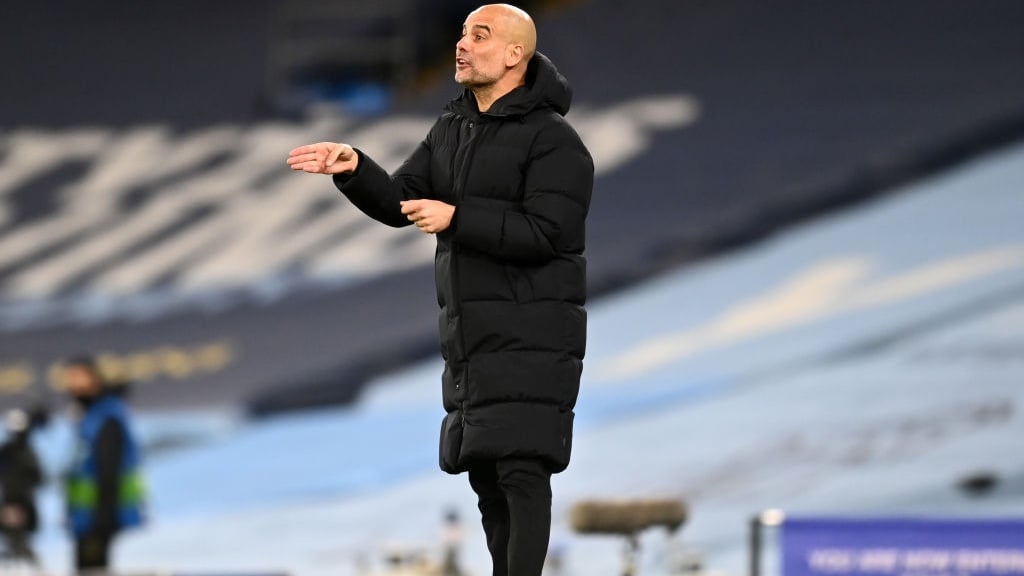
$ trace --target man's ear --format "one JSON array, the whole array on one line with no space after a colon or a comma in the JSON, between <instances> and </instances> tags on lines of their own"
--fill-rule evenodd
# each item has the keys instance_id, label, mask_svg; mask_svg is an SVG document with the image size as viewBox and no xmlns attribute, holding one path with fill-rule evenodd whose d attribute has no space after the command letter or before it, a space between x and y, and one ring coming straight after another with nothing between
<instances>
[{"instance_id":1,"label":"man's ear","mask_svg":"<svg viewBox=\"0 0 1024 576\"><path fill-rule=\"evenodd\" d=\"M524 48L522 44L512 44L506 52L506 68L513 68L519 64L523 58L524 54Z\"/></svg>"}]
</instances>

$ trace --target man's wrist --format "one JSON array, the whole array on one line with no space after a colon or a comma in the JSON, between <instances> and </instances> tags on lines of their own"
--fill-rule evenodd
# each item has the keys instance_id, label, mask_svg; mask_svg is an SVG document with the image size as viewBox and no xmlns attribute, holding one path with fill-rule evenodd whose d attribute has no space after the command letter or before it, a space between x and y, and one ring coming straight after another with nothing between
<instances>
[{"instance_id":1,"label":"man's wrist","mask_svg":"<svg viewBox=\"0 0 1024 576\"><path fill-rule=\"evenodd\" d=\"M351 170L335 173L332 176L336 184L341 185L356 177L362 164L361 160L361 154L357 149L353 148L355 165Z\"/></svg>"}]
</instances>

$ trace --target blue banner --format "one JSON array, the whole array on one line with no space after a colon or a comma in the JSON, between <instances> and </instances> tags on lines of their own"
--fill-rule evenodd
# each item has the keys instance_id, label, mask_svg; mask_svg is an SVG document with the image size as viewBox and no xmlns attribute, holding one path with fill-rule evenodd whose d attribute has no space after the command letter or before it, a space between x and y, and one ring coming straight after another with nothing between
<instances>
[{"instance_id":1,"label":"blue banner","mask_svg":"<svg viewBox=\"0 0 1024 576\"><path fill-rule=\"evenodd\" d=\"M866 519L807 519L787 519L782 526L782 576L1024 576L1024 520Z\"/></svg>"}]
</instances>

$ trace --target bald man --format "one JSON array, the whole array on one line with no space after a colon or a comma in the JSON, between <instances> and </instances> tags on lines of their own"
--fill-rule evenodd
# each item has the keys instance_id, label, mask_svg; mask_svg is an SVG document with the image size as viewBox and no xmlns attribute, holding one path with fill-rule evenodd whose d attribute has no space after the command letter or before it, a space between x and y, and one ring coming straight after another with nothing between
<instances>
[{"instance_id":1,"label":"bald man","mask_svg":"<svg viewBox=\"0 0 1024 576\"><path fill-rule=\"evenodd\" d=\"M586 332L584 235L593 182L593 164L590 154L564 117L572 101L569 85L546 57L536 51L536 31L530 15L515 7L499 4L482 6L468 15L455 51L455 80L465 88L447 107L412 155L390 176L362 151L342 143L322 142L292 149L287 161L293 170L332 175L336 187L369 217L395 227L413 224L422 232L436 236L435 281L440 308L439 327L445 368L441 380L445 416L440 431L440 467L451 474L466 472L477 497L495 576L540 576L550 534L551 474L565 470L570 460L574 411L582 368Z\"/></svg>"}]
</instances>

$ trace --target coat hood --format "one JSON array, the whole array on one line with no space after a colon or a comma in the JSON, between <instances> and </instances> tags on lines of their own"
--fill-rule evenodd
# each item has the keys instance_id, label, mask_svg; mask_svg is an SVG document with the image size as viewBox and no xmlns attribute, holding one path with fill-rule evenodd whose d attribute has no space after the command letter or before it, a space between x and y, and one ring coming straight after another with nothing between
<instances>
[{"instance_id":1,"label":"coat hood","mask_svg":"<svg viewBox=\"0 0 1024 576\"><path fill-rule=\"evenodd\" d=\"M564 116L569 110L572 99L572 92L569 83L557 70L552 62L540 52L535 52L528 65L524 85L514 89L500 98L492 105L487 114L497 116L513 116L524 115L536 109L550 108ZM465 89L461 95L450 102L446 109L453 112L466 113L477 113L475 98L469 89Z\"/></svg>"}]
</instances>

